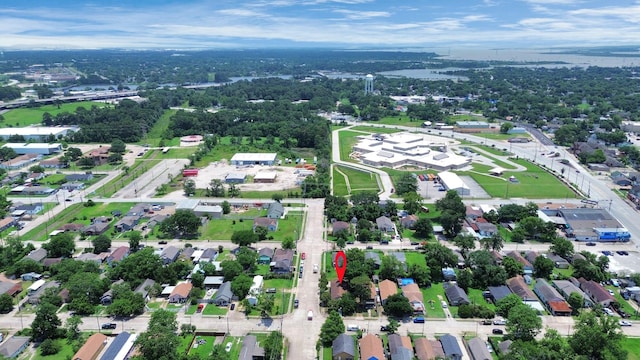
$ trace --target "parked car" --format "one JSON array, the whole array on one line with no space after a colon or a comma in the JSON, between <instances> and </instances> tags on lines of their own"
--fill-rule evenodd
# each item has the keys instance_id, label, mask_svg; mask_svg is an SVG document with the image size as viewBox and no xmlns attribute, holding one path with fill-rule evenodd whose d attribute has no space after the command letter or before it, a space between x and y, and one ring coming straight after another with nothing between
<instances>
[{"instance_id":1,"label":"parked car","mask_svg":"<svg viewBox=\"0 0 640 360\"><path fill-rule=\"evenodd\" d=\"M493 321L494 326L495 325L505 325L506 323L506 321L505 320L501 318L498 318Z\"/></svg>"},{"instance_id":2,"label":"parked car","mask_svg":"<svg viewBox=\"0 0 640 360\"><path fill-rule=\"evenodd\" d=\"M386 331L384 332L388 331L388 327L383 325L380 327L380 331Z\"/></svg>"},{"instance_id":3,"label":"parked car","mask_svg":"<svg viewBox=\"0 0 640 360\"><path fill-rule=\"evenodd\" d=\"M619 323L620 326L632 326L632 323L630 321L626 320L620 320Z\"/></svg>"},{"instance_id":4,"label":"parked car","mask_svg":"<svg viewBox=\"0 0 640 360\"><path fill-rule=\"evenodd\" d=\"M102 330L103 329L116 329L117 325L116 323L105 323L101 325Z\"/></svg>"},{"instance_id":5,"label":"parked car","mask_svg":"<svg viewBox=\"0 0 640 360\"><path fill-rule=\"evenodd\" d=\"M161 245L166 245L168 242L164 240L160 241L157 243Z\"/></svg>"},{"instance_id":6,"label":"parked car","mask_svg":"<svg viewBox=\"0 0 640 360\"><path fill-rule=\"evenodd\" d=\"M304 260L306 259L306 254L307 253L303 252L301 254L301 259Z\"/></svg>"},{"instance_id":7,"label":"parked car","mask_svg":"<svg viewBox=\"0 0 640 360\"><path fill-rule=\"evenodd\" d=\"M488 319L484 319L486 320L482 320L481 323L483 325L492 325L492 321Z\"/></svg>"},{"instance_id":8,"label":"parked car","mask_svg":"<svg viewBox=\"0 0 640 360\"><path fill-rule=\"evenodd\" d=\"M230 310L233 311L234 310L236 305L234 304L236 303L232 303L230 306Z\"/></svg>"},{"instance_id":9,"label":"parked car","mask_svg":"<svg viewBox=\"0 0 640 360\"><path fill-rule=\"evenodd\" d=\"M416 317L413 320L414 323L424 323L425 321L424 317L420 316Z\"/></svg>"},{"instance_id":10,"label":"parked car","mask_svg":"<svg viewBox=\"0 0 640 360\"><path fill-rule=\"evenodd\" d=\"M230 351L232 347L232 342L228 342L225 347L225 351L227 352L231 352Z\"/></svg>"},{"instance_id":11,"label":"parked car","mask_svg":"<svg viewBox=\"0 0 640 360\"><path fill-rule=\"evenodd\" d=\"M294 301L294 308L298 308L299 306L299 301L300 300L296 299Z\"/></svg>"},{"instance_id":12,"label":"parked car","mask_svg":"<svg viewBox=\"0 0 640 360\"><path fill-rule=\"evenodd\" d=\"M373 246L369 245L370 246L366 246L366 249L373 249Z\"/></svg>"},{"instance_id":13,"label":"parked car","mask_svg":"<svg viewBox=\"0 0 640 360\"><path fill-rule=\"evenodd\" d=\"M596 243L594 242L588 242L587 241L586 246L596 246Z\"/></svg>"},{"instance_id":14,"label":"parked car","mask_svg":"<svg viewBox=\"0 0 640 360\"><path fill-rule=\"evenodd\" d=\"M500 334L498 335L504 334L504 331L501 329L496 329L498 328L492 330L493 335L494 334Z\"/></svg>"},{"instance_id":15,"label":"parked car","mask_svg":"<svg viewBox=\"0 0 640 360\"><path fill-rule=\"evenodd\" d=\"M268 288L266 291L266 293L276 293L277 291L277 289L275 288Z\"/></svg>"}]
</instances>

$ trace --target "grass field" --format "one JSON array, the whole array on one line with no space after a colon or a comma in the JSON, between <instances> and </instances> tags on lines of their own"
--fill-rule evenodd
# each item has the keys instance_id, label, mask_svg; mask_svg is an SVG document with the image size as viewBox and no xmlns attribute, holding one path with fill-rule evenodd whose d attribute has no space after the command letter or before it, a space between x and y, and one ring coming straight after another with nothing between
<instances>
[{"instance_id":1,"label":"grass field","mask_svg":"<svg viewBox=\"0 0 640 360\"><path fill-rule=\"evenodd\" d=\"M140 142L142 144L147 143L153 146L159 146L160 140L161 142L163 132L167 129L170 123L170 118L178 111L176 110L169 109L164 111L163 115L158 119L154 125L149 131L145 139ZM174 144L168 144L168 140L165 140L165 146L171 146ZM178 143L175 145L179 145L179 138L176 138Z\"/></svg>"},{"instance_id":2,"label":"grass field","mask_svg":"<svg viewBox=\"0 0 640 360\"><path fill-rule=\"evenodd\" d=\"M405 130L400 130L393 128L380 127L368 126L355 126L351 128L351 130L356 131L368 132L374 134L374 133L387 134L396 133L404 131Z\"/></svg>"},{"instance_id":3,"label":"grass field","mask_svg":"<svg viewBox=\"0 0 640 360\"><path fill-rule=\"evenodd\" d=\"M92 106L105 107L104 103L86 101L82 102L77 102L60 104L59 108L55 105L48 105L32 108L24 108L14 109L9 111L3 115L5 120L0 123L0 127L22 127L37 124L41 124L44 113L48 112L50 115L54 116L60 113L65 112L74 113L78 107L83 107L89 110Z\"/></svg>"},{"instance_id":4,"label":"grass field","mask_svg":"<svg viewBox=\"0 0 640 360\"><path fill-rule=\"evenodd\" d=\"M344 130L339 132L340 149L340 160L345 161L357 162L349 158L349 154L352 152L353 146L357 144L358 140L357 137L363 135L362 133L348 130Z\"/></svg>"},{"instance_id":5,"label":"grass field","mask_svg":"<svg viewBox=\"0 0 640 360\"><path fill-rule=\"evenodd\" d=\"M252 230L253 226L253 218L260 216L260 211L256 210L249 210L249 212L245 213L242 220L238 219L225 218L221 219L214 219L208 222L202 232L201 239L212 240L230 240L234 231ZM267 236L273 236L274 239L281 240L287 237L291 237L295 239L296 233L300 231L302 223L303 215L288 214L286 218L278 220L278 227L276 231L270 231Z\"/></svg>"},{"instance_id":6,"label":"grass field","mask_svg":"<svg viewBox=\"0 0 640 360\"><path fill-rule=\"evenodd\" d=\"M379 120L371 123L390 125L411 126L415 126L419 127L425 120L418 120L412 121L407 115L403 113L399 113L399 114L392 116L382 118Z\"/></svg>"},{"instance_id":7,"label":"grass field","mask_svg":"<svg viewBox=\"0 0 640 360\"><path fill-rule=\"evenodd\" d=\"M575 194L559 180L539 167L521 159L517 160L513 159L511 160L527 168L527 172L505 172L502 177L498 177L487 175L488 166L478 164L474 164L474 170L478 172L462 172L458 174L471 176L491 197L510 198L516 197L536 199L542 198L551 199L576 198ZM515 183L505 180L513 176L519 181Z\"/></svg>"},{"instance_id":8,"label":"grass field","mask_svg":"<svg viewBox=\"0 0 640 360\"><path fill-rule=\"evenodd\" d=\"M493 133L482 133L478 134L475 134L476 136L492 140L506 140L517 137L526 138L531 138L528 133L518 134L513 134Z\"/></svg>"},{"instance_id":9,"label":"grass field","mask_svg":"<svg viewBox=\"0 0 640 360\"><path fill-rule=\"evenodd\" d=\"M622 340L622 347L628 352L628 356L627 359L630 360L640 360L640 338L636 338L628 337Z\"/></svg>"},{"instance_id":10,"label":"grass field","mask_svg":"<svg viewBox=\"0 0 640 360\"><path fill-rule=\"evenodd\" d=\"M334 167L333 178L332 176L333 186L333 196L346 196L350 195L349 189L347 186L346 177L343 173L339 171L338 167Z\"/></svg>"},{"instance_id":11,"label":"grass field","mask_svg":"<svg viewBox=\"0 0 640 360\"><path fill-rule=\"evenodd\" d=\"M435 283L429 288L421 288L422 293L426 310L426 318L445 318L446 316L442 308L441 303L439 296L443 299L446 299L442 283Z\"/></svg>"},{"instance_id":12,"label":"grass field","mask_svg":"<svg viewBox=\"0 0 640 360\"><path fill-rule=\"evenodd\" d=\"M341 196L349 195L352 193L358 191L379 191L377 175L372 173L346 167L335 166L334 169L334 195L339 195L335 192L337 188ZM346 184L348 179L348 185Z\"/></svg>"},{"instance_id":13,"label":"grass field","mask_svg":"<svg viewBox=\"0 0 640 360\"><path fill-rule=\"evenodd\" d=\"M58 344L62 348L57 354L42 356L40 350L36 348L35 355L30 359L35 360L52 360L61 359L72 358L74 354L73 345L68 343L65 339L57 339L53 341ZM18 358L25 358L23 355ZM23 354L27 352L26 350Z\"/></svg>"},{"instance_id":14,"label":"grass field","mask_svg":"<svg viewBox=\"0 0 640 360\"><path fill-rule=\"evenodd\" d=\"M207 304L204 308L202 312L203 315L226 315L228 311L228 307L221 307L217 306L214 304Z\"/></svg>"}]
</instances>

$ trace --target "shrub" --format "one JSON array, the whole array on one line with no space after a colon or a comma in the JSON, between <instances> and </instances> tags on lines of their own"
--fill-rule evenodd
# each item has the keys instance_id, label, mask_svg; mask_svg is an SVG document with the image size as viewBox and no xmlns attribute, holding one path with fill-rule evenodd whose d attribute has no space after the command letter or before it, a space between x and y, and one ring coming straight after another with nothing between
<instances>
[{"instance_id":1,"label":"shrub","mask_svg":"<svg viewBox=\"0 0 640 360\"><path fill-rule=\"evenodd\" d=\"M51 339L47 339L41 343L40 348L41 355L44 356L57 354L61 349L61 347L58 343Z\"/></svg>"}]
</instances>

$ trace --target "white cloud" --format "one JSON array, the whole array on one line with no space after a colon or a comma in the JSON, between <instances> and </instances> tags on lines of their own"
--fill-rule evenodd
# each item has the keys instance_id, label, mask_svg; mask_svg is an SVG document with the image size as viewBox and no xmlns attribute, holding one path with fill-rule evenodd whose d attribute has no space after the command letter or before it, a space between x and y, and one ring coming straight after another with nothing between
<instances>
[{"instance_id":1,"label":"white cloud","mask_svg":"<svg viewBox=\"0 0 640 360\"><path fill-rule=\"evenodd\" d=\"M332 12L344 15L347 19L352 20L359 20L391 16L390 12L382 11L357 11L342 9L337 9Z\"/></svg>"}]
</instances>

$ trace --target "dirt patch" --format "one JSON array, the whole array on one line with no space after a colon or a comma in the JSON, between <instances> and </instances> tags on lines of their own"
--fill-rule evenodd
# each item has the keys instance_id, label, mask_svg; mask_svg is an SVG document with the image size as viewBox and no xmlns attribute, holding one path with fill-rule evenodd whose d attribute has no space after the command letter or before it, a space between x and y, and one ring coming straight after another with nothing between
<instances>
[{"instance_id":1,"label":"dirt patch","mask_svg":"<svg viewBox=\"0 0 640 360\"><path fill-rule=\"evenodd\" d=\"M297 187L304 178L295 172L300 169L288 166L275 166L257 165L249 167L239 167L234 165L230 165L227 161L223 160L211 164L199 170L198 176L193 178L196 183L196 187L204 189L208 187L212 179L221 179L224 183L225 177L229 174L245 174L249 183L239 184L235 185L241 190L252 191L264 191L285 190ZM253 183L249 181L259 172L276 172L277 176L274 183Z\"/></svg>"}]
</instances>

